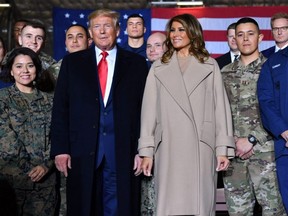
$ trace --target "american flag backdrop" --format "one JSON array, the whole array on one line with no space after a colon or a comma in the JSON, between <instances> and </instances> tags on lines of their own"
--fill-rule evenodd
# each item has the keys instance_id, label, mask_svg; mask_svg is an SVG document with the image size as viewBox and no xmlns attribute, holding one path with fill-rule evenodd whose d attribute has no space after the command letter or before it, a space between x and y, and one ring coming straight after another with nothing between
<instances>
[{"instance_id":1,"label":"american flag backdrop","mask_svg":"<svg viewBox=\"0 0 288 216\"><path fill-rule=\"evenodd\" d=\"M65 33L68 27L73 24L80 24L87 27L88 25L88 16L93 10L66 9L62 8L53 8L53 30L54 46L53 44L54 50L54 58L59 61L66 53L67 55L65 44ZM117 43L121 45L123 43L127 41L127 36L126 29L127 19L129 15L136 13L142 16L145 20L146 31L144 36L146 40L151 32L151 9L137 9L135 10L117 10L120 15L120 26L121 30L118 38L117 39Z\"/></svg>"},{"instance_id":2,"label":"american flag backdrop","mask_svg":"<svg viewBox=\"0 0 288 216\"><path fill-rule=\"evenodd\" d=\"M206 43L206 47L213 57L226 53L228 50L226 35L226 29L228 25L242 17L247 16L254 18L259 24L261 31L264 35L264 39L260 44L260 51L274 45L270 27L270 19L272 15L278 12L288 12L288 7L281 6L277 7L216 7L212 8L206 7L184 8L157 8L133 10L117 10L120 14L121 33L117 41L120 44L127 40L126 27L126 20L129 15L133 13L139 13L144 17L147 30L145 34L145 39L149 36L151 32L164 31L167 21L174 16L183 13L189 13L198 18L202 26L204 33L204 38ZM92 10L78 10L59 8L53 8L53 15L54 41L54 58L58 60L62 58L66 54L65 43L65 31L70 24L75 23L87 26L87 17Z\"/></svg>"},{"instance_id":3,"label":"american flag backdrop","mask_svg":"<svg viewBox=\"0 0 288 216\"><path fill-rule=\"evenodd\" d=\"M275 45L272 37L270 23L270 19L272 15L278 12L288 12L288 7L222 7L216 8L218 7L205 7L195 8L177 8L173 9L167 8L156 8L152 9L151 14L152 19L151 24L151 28L152 32L157 31L163 31L166 24L169 18L179 14L185 13L189 13L197 17L203 29L204 38L206 45L207 49L214 58L229 51L229 48L227 44L226 31L227 27L232 23L237 21L238 19L246 16L254 18L258 23L261 31L264 35L264 40L259 44L259 49L263 50L272 46Z\"/></svg>"}]
</instances>

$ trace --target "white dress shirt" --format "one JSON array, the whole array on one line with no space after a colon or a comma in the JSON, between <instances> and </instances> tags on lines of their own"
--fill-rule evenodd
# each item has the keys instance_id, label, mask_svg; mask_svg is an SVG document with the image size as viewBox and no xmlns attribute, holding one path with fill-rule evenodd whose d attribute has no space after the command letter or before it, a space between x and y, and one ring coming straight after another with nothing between
<instances>
[{"instance_id":1,"label":"white dress shirt","mask_svg":"<svg viewBox=\"0 0 288 216\"><path fill-rule=\"evenodd\" d=\"M108 71L106 87L104 99L103 101L105 107L106 106L109 96L112 84L114 72L115 66L116 57L117 51L117 47L115 46L112 50L106 51L108 54L108 56L106 58L108 65ZM101 54L103 51L99 49L99 48L95 46L95 48L97 64L98 65L103 56Z\"/></svg>"}]
</instances>

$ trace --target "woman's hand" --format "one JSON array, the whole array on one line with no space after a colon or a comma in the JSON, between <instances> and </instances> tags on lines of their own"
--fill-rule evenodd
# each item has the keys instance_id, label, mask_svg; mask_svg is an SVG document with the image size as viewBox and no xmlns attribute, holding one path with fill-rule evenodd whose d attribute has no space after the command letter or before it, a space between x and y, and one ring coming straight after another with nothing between
<instances>
[{"instance_id":1,"label":"woman's hand","mask_svg":"<svg viewBox=\"0 0 288 216\"><path fill-rule=\"evenodd\" d=\"M137 176L141 174L142 172L141 166L142 162L142 158L138 155L140 154L136 154L134 158L134 165L133 170L135 170L135 171L134 175Z\"/></svg>"},{"instance_id":2,"label":"woman's hand","mask_svg":"<svg viewBox=\"0 0 288 216\"><path fill-rule=\"evenodd\" d=\"M151 172L153 164L153 159L148 157L144 157L142 161L141 168L142 170L144 175L147 176L151 176Z\"/></svg>"},{"instance_id":3,"label":"woman's hand","mask_svg":"<svg viewBox=\"0 0 288 216\"><path fill-rule=\"evenodd\" d=\"M217 164L216 171L220 171L227 170L229 166L230 162L228 158L225 156L217 156Z\"/></svg>"},{"instance_id":4,"label":"woman's hand","mask_svg":"<svg viewBox=\"0 0 288 216\"><path fill-rule=\"evenodd\" d=\"M41 180L48 172L48 168L42 165L39 165L35 167L28 173L28 175L31 179L33 182L37 182Z\"/></svg>"}]
</instances>

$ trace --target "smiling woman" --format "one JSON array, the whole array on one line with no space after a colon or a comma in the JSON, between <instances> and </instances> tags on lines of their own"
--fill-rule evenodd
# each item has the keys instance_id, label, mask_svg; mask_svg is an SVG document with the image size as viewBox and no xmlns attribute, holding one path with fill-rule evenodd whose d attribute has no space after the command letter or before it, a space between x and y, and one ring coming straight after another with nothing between
<instances>
[{"instance_id":1,"label":"smiling woman","mask_svg":"<svg viewBox=\"0 0 288 216\"><path fill-rule=\"evenodd\" d=\"M16 196L18 215L54 215L56 204L56 175L53 160L50 159L50 129L52 102L53 95L39 90L42 77L46 73L42 73L41 61L33 50L24 47L14 49L8 58L3 70L4 74L14 80L14 85L0 90L0 169L0 177L6 180Z\"/></svg>"},{"instance_id":2,"label":"smiling woman","mask_svg":"<svg viewBox=\"0 0 288 216\"><path fill-rule=\"evenodd\" d=\"M182 14L174 17L169 21L166 27L167 40L165 42L167 49L160 61L155 61L149 72L146 83L142 105L141 122L141 132L138 147L139 154L143 159L141 167L145 176L151 176L152 167L154 168L156 213L152 215L160 216L175 215L189 215L210 216L215 215L215 205L216 181L217 171L226 170L229 164L228 157L234 157L234 142L232 134L232 122L228 99L224 89L219 68L215 60L210 58L204 43L201 25L195 17L190 14Z\"/></svg>"}]
</instances>

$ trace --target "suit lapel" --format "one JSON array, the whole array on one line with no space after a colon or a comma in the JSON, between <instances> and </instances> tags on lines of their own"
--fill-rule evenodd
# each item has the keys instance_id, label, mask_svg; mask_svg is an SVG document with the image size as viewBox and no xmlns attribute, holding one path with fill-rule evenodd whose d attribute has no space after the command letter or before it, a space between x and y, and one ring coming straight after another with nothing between
<instances>
[{"instance_id":1,"label":"suit lapel","mask_svg":"<svg viewBox=\"0 0 288 216\"><path fill-rule=\"evenodd\" d=\"M125 57L124 59L122 54L121 56L121 48L117 47L117 51L115 63L113 79L112 78L112 83L110 92L107 103L106 107L112 100L112 95L117 85L120 81L122 77L124 69L123 71L122 66L124 65L125 67L126 63L122 61L125 61Z\"/></svg>"}]
</instances>

